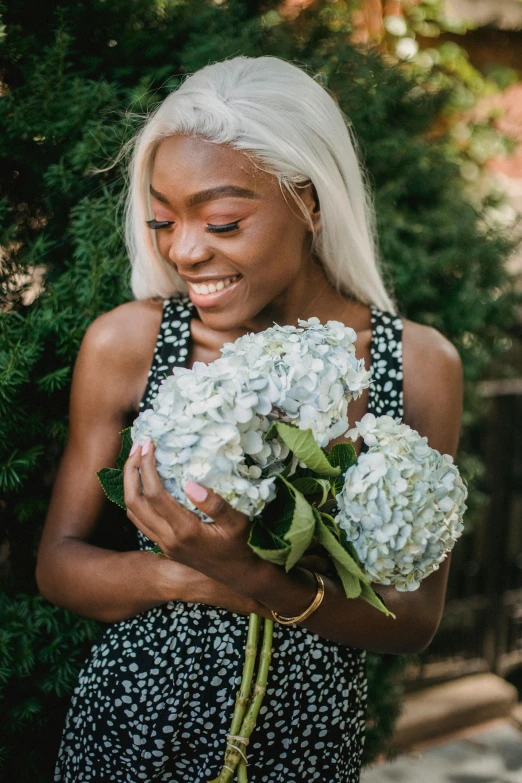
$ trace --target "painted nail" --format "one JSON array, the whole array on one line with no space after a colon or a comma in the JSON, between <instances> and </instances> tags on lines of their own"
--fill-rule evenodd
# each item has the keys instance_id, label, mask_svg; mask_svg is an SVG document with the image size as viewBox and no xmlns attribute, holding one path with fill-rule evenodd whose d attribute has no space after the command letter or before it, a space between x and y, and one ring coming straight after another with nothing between
<instances>
[{"instance_id":1,"label":"painted nail","mask_svg":"<svg viewBox=\"0 0 522 783\"><path fill-rule=\"evenodd\" d=\"M138 442L135 442L132 447L129 453L129 456L131 456L136 452L140 445Z\"/></svg>"},{"instance_id":2,"label":"painted nail","mask_svg":"<svg viewBox=\"0 0 522 783\"><path fill-rule=\"evenodd\" d=\"M144 442L142 446L142 456L144 456L149 452L151 444L152 443L151 438L147 437Z\"/></svg>"},{"instance_id":3,"label":"painted nail","mask_svg":"<svg viewBox=\"0 0 522 783\"><path fill-rule=\"evenodd\" d=\"M196 502L202 502L206 500L208 496L208 492L205 487L193 481L188 481L184 488L185 494L191 499Z\"/></svg>"}]
</instances>

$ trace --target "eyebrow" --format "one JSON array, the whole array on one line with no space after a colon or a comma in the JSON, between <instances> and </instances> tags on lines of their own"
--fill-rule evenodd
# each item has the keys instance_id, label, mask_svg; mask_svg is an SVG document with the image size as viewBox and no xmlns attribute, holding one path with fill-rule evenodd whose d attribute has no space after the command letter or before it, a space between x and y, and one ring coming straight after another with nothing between
<instances>
[{"instance_id":1,"label":"eyebrow","mask_svg":"<svg viewBox=\"0 0 522 783\"><path fill-rule=\"evenodd\" d=\"M198 192L190 196L186 202L186 206L191 207L222 198L234 198L259 199L259 195L249 189L233 185L223 185ZM168 199L162 194L155 190L151 184L150 189L151 195L159 201L170 206Z\"/></svg>"}]
</instances>

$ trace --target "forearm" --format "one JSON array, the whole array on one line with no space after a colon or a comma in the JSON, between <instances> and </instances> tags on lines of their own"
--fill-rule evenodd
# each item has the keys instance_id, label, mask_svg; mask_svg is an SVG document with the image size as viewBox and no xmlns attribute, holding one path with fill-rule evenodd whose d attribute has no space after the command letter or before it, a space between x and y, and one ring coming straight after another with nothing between
<instances>
[{"instance_id":1,"label":"forearm","mask_svg":"<svg viewBox=\"0 0 522 783\"><path fill-rule=\"evenodd\" d=\"M104 622L116 622L135 616L156 606L172 601L200 603L224 609L239 614L259 613L265 616L271 616L266 607L241 593L220 583L189 567L146 551L118 552L99 548L77 539L66 539L40 554L37 570L37 580L41 593L51 602L82 615Z\"/></svg>"},{"instance_id":2,"label":"forearm","mask_svg":"<svg viewBox=\"0 0 522 783\"><path fill-rule=\"evenodd\" d=\"M346 599L342 586L334 580L324 577L325 595L320 607L301 625L314 633L343 645L352 646L375 652L399 654L419 652L429 644L437 625L433 618L433 613L426 610L426 598L420 593L400 593L391 587L379 587L378 591L389 609L397 618L388 617L361 599ZM267 607L284 616L297 616L309 606L316 593L316 583L312 573L306 569L295 568L288 574L280 567L261 560L257 568L241 579L242 591Z\"/></svg>"},{"instance_id":3,"label":"forearm","mask_svg":"<svg viewBox=\"0 0 522 783\"><path fill-rule=\"evenodd\" d=\"M181 597L181 585L176 582L176 564L149 552L140 551L120 552L102 549L77 539L64 539L40 554L36 574L40 592L51 602L82 615L104 622L115 622L134 616L155 606Z\"/></svg>"}]
</instances>

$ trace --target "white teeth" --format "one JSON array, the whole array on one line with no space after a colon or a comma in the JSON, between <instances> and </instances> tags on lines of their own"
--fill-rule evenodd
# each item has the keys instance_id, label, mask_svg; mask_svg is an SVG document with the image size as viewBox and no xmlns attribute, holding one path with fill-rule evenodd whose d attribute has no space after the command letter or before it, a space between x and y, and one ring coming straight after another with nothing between
<instances>
[{"instance_id":1,"label":"white teeth","mask_svg":"<svg viewBox=\"0 0 522 783\"><path fill-rule=\"evenodd\" d=\"M238 279L239 275L220 280L215 283L202 284L190 283L190 285L196 294L205 295L216 292L222 290Z\"/></svg>"}]
</instances>

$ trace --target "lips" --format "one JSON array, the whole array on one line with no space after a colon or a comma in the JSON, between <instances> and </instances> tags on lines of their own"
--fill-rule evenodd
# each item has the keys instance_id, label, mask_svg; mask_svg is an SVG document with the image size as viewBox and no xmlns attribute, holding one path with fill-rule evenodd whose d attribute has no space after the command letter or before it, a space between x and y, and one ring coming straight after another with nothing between
<instances>
[{"instance_id":1,"label":"lips","mask_svg":"<svg viewBox=\"0 0 522 783\"><path fill-rule=\"evenodd\" d=\"M192 282L188 282L188 285L191 290L199 296L204 296L217 293L228 287L239 279L242 275L237 275L219 279L209 280L206 282L198 283Z\"/></svg>"},{"instance_id":2,"label":"lips","mask_svg":"<svg viewBox=\"0 0 522 783\"><path fill-rule=\"evenodd\" d=\"M200 282L186 281L189 289L190 300L199 308L212 308L225 306L234 295L235 292L243 279L242 275L239 274L227 277L208 279Z\"/></svg>"}]
</instances>

